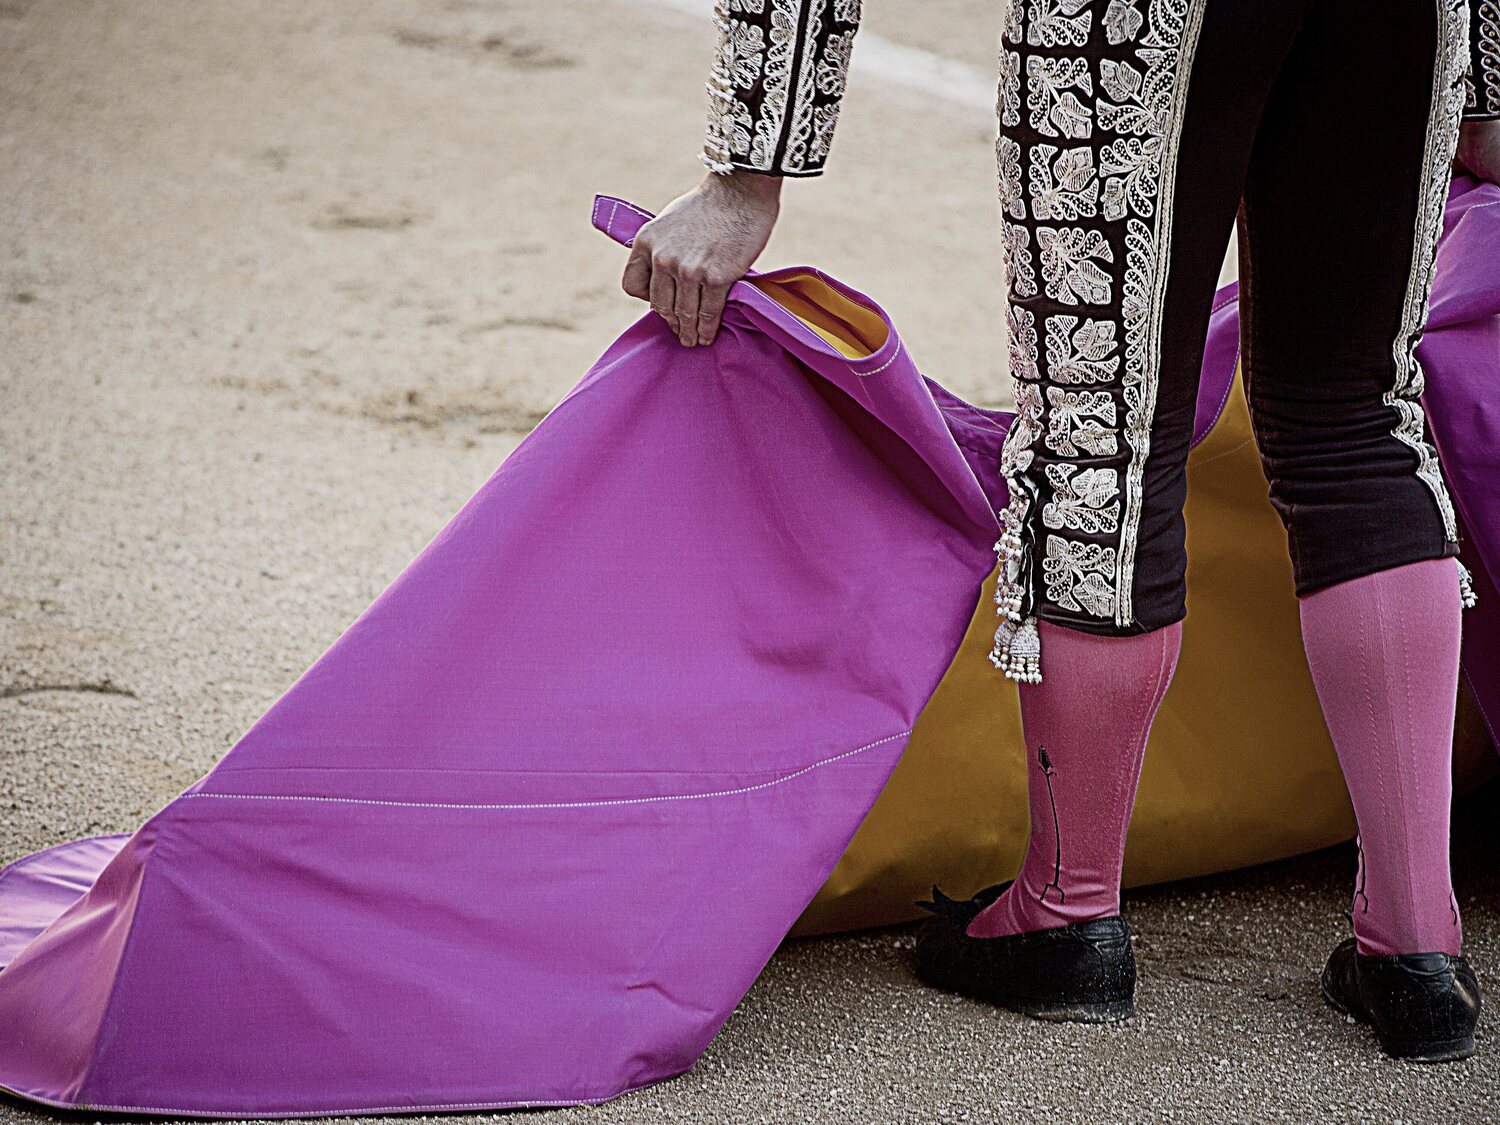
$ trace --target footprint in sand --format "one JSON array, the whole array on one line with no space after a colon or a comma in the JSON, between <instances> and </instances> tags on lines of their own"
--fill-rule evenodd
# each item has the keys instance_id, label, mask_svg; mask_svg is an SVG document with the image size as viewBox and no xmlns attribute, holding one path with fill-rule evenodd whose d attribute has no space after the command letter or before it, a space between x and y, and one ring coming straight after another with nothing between
<instances>
[{"instance_id":1,"label":"footprint in sand","mask_svg":"<svg viewBox=\"0 0 1500 1125\"><path fill-rule=\"evenodd\" d=\"M56 693L113 696L134 699L139 698L136 692L116 684L109 678L95 681L40 683L0 687L0 700L20 699L35 695Z\"/></svg>"},{"instance_id":2,"label":"footprint in sand","mask_svg":"<svg viewBox=\"0 0 1500 1125\"><path fill-rule=\"evenodd\" d=\"M577 60L540 44L509 33L491 33L475 39L465 34L449 34L417 28L396 28L391 34L394 41L403 46L460 55L492 57L518 69L553 69L575 66Z\"/></svg>"},{"instance_id":3,"label":"footprint in sand","mask_svg":"<svg viewBox=\"0 0 1500 1125\"><path fill-rule=\"evenodd\" d=\"M516 316L476 324L463 328L458 335L466 339L485 334L519 328L524 328L566 332L574 332L578 330L578 326L569 321L556 318L525 316Z\"/></svg>"},{"instance_id":4,"label":"footprint in sand","mask_svg":"<svg viewBox=\"0 0 1500 1125\"><path fill-rule=\"evenodd\" d=\"M410 211L399 209L386 211L376 210L356 210L346 206L336 206L311 224L317 229L335 231L361 230L368 231L394 231L404 229L419 221L419 217Z\"/></svg>"},{"instance_id":5,"label":"footprint in sand","mask_svg":"<svg viewBox=\"0 0 1500 1125\"><path fill-rule=\"evenodd\" d=\"M481 433L525 433L533 428L547 412L518 403L512 392L500 388L482 387L465 390L441 391L435 398L427 389L411 388L367 399L357 413L366 419L383 425L431 430L469 426Z\"/></svg>"}]
</instances>

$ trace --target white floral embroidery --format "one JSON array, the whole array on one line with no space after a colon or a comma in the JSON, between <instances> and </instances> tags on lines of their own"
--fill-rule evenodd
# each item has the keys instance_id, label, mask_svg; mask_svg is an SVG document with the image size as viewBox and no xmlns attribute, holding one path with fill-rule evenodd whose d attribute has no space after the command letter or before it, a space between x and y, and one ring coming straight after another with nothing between
<instances>
[{"instance_id":1,"label":"white floral embroidery","mask_svg":"<svg viewBox=\"0 0 1500 1125\"><path fill-rule=\"evenodd\" d=\"M1040 383L1028 380L1020 380L1016 387L1016 399L1019 416L1034 422L1038 422L1042 419L1043 409ZM1038 428L1036 436L1041 436Z\"/></svg>"},{"instance_id":2,"label":"white floral embroidery","mask_svg":"<svg viewBox=\"0 0 1500 1125\"><path fill-rule=\"evenodd\" d=\"M814 115L814 129L809 151L809 159L820 160L825 159L830 147L840 107L839 101L816 107Z\"/></svg>"},{"instance_id":3,"label":"white floral embroidery","mask_svg":"<svg viewBox=\"0 0 1500 1125\"><path fill-rule=\"evenodd\" d=\"M1031 585L1032 554L1022 537L1030 537L1026 521L1036 492L1025 476L1035 460L1033 446L1040 437L1042 408L1038 378L1038 337L1034 313L1014 302L1036 294L1036 279L1027 227L1004 221L1005 266L1011 299L1007 311L1010 364L1016 386L1017 414L1001 449L1000 468L1009 488L1010 503L999 515L1001 532L995 545L998 573L994 597L1001 623L989 659L1010 678L1034 683L1041 678L1033 645L1017 641L1018 636L1036 640L1035 622L1022 620L1021 603ZM1022 0L1005 0L1005 23L1002 39L997 109L1003 129L1020 125L1020 52L1008 49L1023 42ZM1026 209L1022 193L1021 148L1013 138L1002 135L997 142L1001 207L1007 219L1026 220Z\"/></svg>"},{"instance_id":4,"label":"white floral embroidery","mask_svg":"<svg viewBox=\"0 0 1500 1125\"><path fill-rule=\"evenodd\" d=\"M1027 471L1033 462L1034 454L1028 443L1031 439L1034 427L1022 422L1019 415L1002 447L1000 466L1002 474L1011 477ZM1013 504L1019 504L1024 511L1026 503L1019 491Z\"/></svg>"},{"instance_id":5,"label":"white floral embroidery","mask_svg":"<svg viewBox=\"0 0 1500 1125\"><path fill-rule=\"evenodd\" d=\"M1040 220L1074 220L1097 215L1099 187L1091 148L1084 146L1063 150L1059 156L1056 146L1040 144L1031 147L1029 175L1030 197L1033 218Z\"/></svg>"},{"instance_id":6,"label":"white floral embroidery","mask_svg":"<svg viewBox=\"0 0 1500 1125\"><path fill-rule=\"evenodd\" d=\"M738 93L753 83L763 59L764 40L760 30L730 16L730 11L744 11L747 0L719 0L715 7L714 22L719 31L718 46L707 88L710 96L707 132L702 160L714 171L725 172L733 170L732 158L748 156L754 124L752 112Z\"/></svg>"},{"instance_id":7,"label":"white floral embroidery","mask_svg":"<svg viewBox=\"0 0 1500 1125\"><path fill-rule=\"evenodd\" d=\"M1040 226L1036 232L1046 295L1065 304L1106 304L1110 301L1112 278L1097 262L1114 262L1113 250L1101 231L1076 227L1053 228Z\"/></svg>"},{"instance_id":8,"label":"white floral embroidery","mask_svg":"<svg viewBox=\"0 0 1500 1125\"><path fill-rule=\"evenodd\" d=\"M1188 37L1189 9L1194 0L1149 0L1149 31L1143 42L1144 46L1178 50L1179 44L1193 51L1196 47L1197 29L1193 29L1193 35ZM1201 9L1196 14L1201 18Z\"/></svg>"},{"instance_id":9,"label":"white floral embroidery","mask_svg":"<svg viewBox=\"0 0 1500 1125\"><path fill-rule=\"evenodd\" d=\"M1003 127L1017 127L1020 122L1020 80L1021 68L1019 52L1002 50L1000 54L1000 64L997 105L997 113Z\"/></svg>"},{"instance_id":10,"label":"white floral embroidery","mask_svg":"<svg viewBox=\"0 0 1500 1125\"><path fill-rule=\"evenodd\" d=\"M1054 490L1052 499L1043 506L1041 517L1044 525L1055 530L1067 529L1088 534L1112 533L1117 531L1120 512L1118 470L1111 467L1085 468L1066 462L1046 465L1045 476Z\"/></svg>"},{"instance_id":11,"label":"white floral embroidery","mask_svg":"<svg viewBox=\"0 0 1500 1125\"><path fill-rule=\"evenodd\" d=\"M1018 382L1038 379L1038 339L1034 315L1029 309L1012 303L1007 309L1008 341L1011 373Z\"/></svg>"},{"instance_id":12,"label":"white floral embroidery","mask_svg":"<svg viewBox=\"0 0 1500 1125\"><path fill-rule=\"evenodd\" d=\"M1032 447L1041 435L1042 429L1041 421L1043 409L1039 384L1022 381L1016 385L1017 412L1002 449L1001 466L1002 472L1009 475L1024 471L1030 467L1034 456Z\"/></svg>"},{"instance_id":13,"label":"white floral embroidery","mask_svg":"<svg viewBox=\"0 0 1500 1125\"><path fill-rule=\"evenodd\" d=\"M1023 41L1023 34L1021 17L1024 0L1004 0L1006 8L1002 33L1002 42L1012 45L1020 45Z\"/></svg>"},{"instance_id":14,"label":"white floral embroidery","mask_svg":"<svg viewBox=\"0 0 1500 1125\"><path fill-rule=\"evenodd\" d=\"M1031 297L1037 295L1037 281L1030 250L1030 236L1028 230L1019 224L1002 221L1002 234L1003 262L1006 274L1008 291L1012 299Z\"/></svg>"},{"instance_id":15,"label":"white floral embroidery","mask_svg":"<svg viewBox=\"0 0 1500 1125\"><path fill-rule=\"evenodd\" d=\"M731 20L728 34L730 51L728 69L731 81L737 89L746 89L752 87L759 77L764 59L765 41L762 29L739 20Z\"/></svg>"},{"instance_id":16,"label":"white floral embroidery","mask_svg":"<svg viewBox=\"0 0 1500 1125\"><path fill-rule=\"evenodd\" d=\"M1017 493L1000 516L1002 539L1010 538L1019 548L1027 502L1024 495ZM1019 571L1024 562L1024 556L1019 550L1008 552L1001 556L1001 586L1015 583L1020 576ZM1009 610L1001 609L1001 615L1009 617L1016 616L1012 605ZM997 604L1001 604L1001 598L997 589Z\"/></svg>"},{"instance_id":17,"label":"white floral embroidery","mask_svg":"<svg viewBox=\"0 0 1500 1125\"><path fill-rule=\"evenodd\" d=\"M1028 9L1027 42L1034 46L1067 46L1082 47L1087 41L1093 14L1084 10L1091 0L1031 0Z\"/></svg>"},{"instance_id":18,"label":"white floral embroidery","mask_svg":"<svg viewBox=\"0 0 1500 1125\"><path fill-rule=\"evenodd\" d=\"M1127 224L1126 245L1126 271L1122 294L1121 313L1125 328L1125 367L1121 382L1126 413L1123 434L1131 450L1131 466L1126 478L1126 531L1132 531L1138 521L1140 503L1138 465L1142 471L1149 444L1152 416L1144 390L1157 378L1152 352L1151 340L1157 317L1156 293L1157 265L1155 241L1150 227L1132 218ZM1126 557L1124 570L1133 569L1133 557ZM1127 552L1122 543L1122 557Z\"/></svg>"},{"instance_id":19,"label":"white floral embroidery","mask_svg":"<svg viewBox=\"0 0 1500 1125\"><path fill-rule=\"evenodd\" d=\"M1011 430L1002 459L1012 503L1002 515L996 604L1003 619L992 658L1010 678L1036 683L1040 675L1035 617L1074 614L1129 624L1143 474L1156 398L1163 294L1171 236L1171 207L1186 90L1207 0L1030 0L1023 22L1012 4L1002 54L997 113L1010 137L1023 121L1040 137L1001 152L1006 268L1013 301L1034 297L1038 279L1047 299L1066 305L1102 306L1107 312L1092 317L1011 309L1011 344L1020 422ZM1105 59L1067 57L1067 49L1087 44L1097 23L1102 43L1121 48ZM1037 354L1037 330L1045 328L1045 366ZM1051 51L1012 50L1024 33L1026 44ZM1092 542L1040 530L1109 538ZM1021 106L1007 99L1007 84L1016 89ZM1095 126L1112 135L1093 142ZM1017 65L1028 78L1021 90ZM1079 464L1086 457L1110 463Z\"/></svg>"},{"instance_id":20,"label":"white floral embroidery","mask_svg":"<svg viewBox=\"0 0 1500 1125\"><path fill-rule=\"evenodd\" d=\"M1081 452L1095 456L1115 456L1118 452L1115 399L1108 391L1068 390L1049 386L1046 390L1048 430L1045 445L1055 453L1064 457L1077 457Z\"/></svg>"},{"instance_id":21,"label":"white floral embroidery","mask_svg":"<svg viewBox=\"0 0 1500 1125\"><path fill-rule=\"evenodd\" d=\"M1161 137L1150 137L1144 140L1130 136L1111 142L1100 151L1099 175L1105 181L1101 204L1105 218L1112 220L1124 218L1128 211L1142 217L1150 217L1153 213L1160 171Z\"/></svg>"},{"instance_id":22,"label":"white floral embroidery","mask_svg":"<svg viewBox=\"0 0 1500 1125\"><path fill-rule=\"evenodd\" d=\"M790 2L798 16L793 17L793 22L805 11L800 62L796 83L796 99L790 110L791 121L788 128L783 163L788 170L801 170L807 165L814 126L814 105L813 91L816 87L815 77L818 67L818 38L821 32L827 0L773 0L777 3Z\"/></svg>"},{"instance_id":23,"label":"white floral embroidery","mask_svg":"<svg viewBox=\"0 0 1500 1125\"><path fill-rule=\"evenodd\" d=\"M1424 412L1419 400L1424 388L1424 375L1416 354L1428 316L1432 274L1449 179L1449 166L1455 152L1464 96L1462 77L1469 61L1467 0L1436 0L1443 35L1435 61L1422 173L1422 195L1415 226L1413 250L1399 330L1391 348L1396 370L1395 384L1382 399L1397 412L1397 422L1392 434L1417 454L1416 475L1428 486L1438 507L1448 540L1457 540L1457 518L1439 468L1436 449L1425 439Z\"/></svg>"},{"instance_id":24,"label":"white floral embroidery","mask_svg":"<svg viewBox=\"0 0 1500 1125\"><path fill-rule=\"evenodd\" d=\"M1139 32L1144 18L1135 5L1139 0L1111 0L1101 22L1105 29L1107 42L1113 45L1120 45L1135 38Z\"/></svg>"},{"instance_id":25,"label":"white floral embroidery","mask_svg":"<svg viewBox=\"0 0 1500 1125\"><path fill-rule=\"evenodd\" d=\"M821 92L832 97L841 97L845 90L846 77L850 63L855 32L851 31L829 35L823 56L817 63L816 79L818 88Z\"/></svg>"},{"instance_id":26,"label":"white floral embroidery","mask_svg":"<svg viewBox=\"0 0 1500 1125\"><path fill-rule=\"evenodd\" d=\"M1173 218L1172 195L1188 86L1206 5L1205 0L1151 0L1149 30L1136 55L1148 67L1133 99L1151 116L1152 128L1140 131L1161 141L1155 205L1155 229L1132 217L1126 224L1126 273L1122 291L1121 315L1125 325L1126 352L1121 384L1126 414L1123 434L1131 450L1123 483L1124 503L1119 540L1119 566L1115 578L1115 621L1122 626L1132 619L1134 570L1142 502L1144 470L1150 447L1150 430L1155 411L1159 377L1161 321L1169 263ZM1106 116L1101 102L1101 128Z\"/></svg>"},{"instance_id":27,"label":"white floral embroidery","mask_svg":"<svg viewBox=\"0 0 1500 1125\"><path fill-rule=\"evenodd\" d=\"M761 79L763 94L759 115L754 124L754 132L749 159L752 167L770 170L775 166L776 152L788 108L792 56L796 45L798 11L797 0L772 0L771 29L764 70Z\"/></svg>"},{"instance_id":28,"label":"white floral embroidery","mask_svg":"<svg viewBox=\"0 0 1500 1125\"><path fill-rule=\"evenodd\" d=\"M1151 296L1154 286L1155 244L1151 229L1142 221L1131 219L1126 227L1126 271L1122 294L1121 312L1125 327L1126 343L1126 384L1139 383L1145 376L1146 335L1152 310Z\"/></svg>"},{"instance_id":29,"label":"white floral embroidery","mask_svg":"<svg viewBox=\"0 0 1500 1125\"><path fill-rule=\"evenodd\" d=\"M1103 59L1100 64L1100 88L1111 100L1101 98L1097 104L1100 128L1127 135L1159 137L1165 132L1167 111L1170 107L1170 72L1167 66L1150 67L1145 74L1130 63L1118 60ZM1161 95L1164 86L1167 94L1165 105ZM1158 57L1162 52L1150 52Z\"/></svg>"},{"instance_id":30,"label":"white floral embroidery","mask_svg":"<svg viewBox=\"0 0 1500 1125\"><path fill-rule=\"evenodd\" d=\"M1475 49L1475 82L1483 86L1486 102L1485 107L1480 107L1476 96L1475 107L1482 108L1488 113L1500 113L1500 4L1493 0L1483 0L1472 13L1478 25L1472 30Z\"/></svg>"},{"instance_id":31,"label":"white floral embroidery","mask_svg":"<svg viewBox=\"0 0 1500 1125\"><path fill-rule=\"evenodd\" d=\"M1046 136L1060 136L1072 139L1086 139L1092 135L1092 112L1072 91L1076 89L1092 96L1093 80L1088 68L1088 60L1083 58L1060 58L1032 55L1026 61L1029 119L1030 126Z\"/></svg>"},{"instance_id":32,"label":"white floral embroidery","mask_svg":"<svg viewBox=\"0 0 1500 1125\"><path fill-rule=\"evenodd\" d=\"M744 102L736 98L724 99L723 107L718 112L715 128L722 141L727 154L742 156L748 154L751 141L751 131L753 124L751 112Z\"/></svg>"},{"instance_id":33,"label":"white floral embroidery","mask_svg":"<svg viewBox=\"0 0 1500 1125\"><path fill-rule=\"evenodd\" d=\"M1004 214L1015 219L1025 219L1026 212L1021 183L1021 152L1019 144L1009 137L1001 136L997 142L997 153L999 197Z\"/></svg>"},{"instance_id":34,"label":"white floral embroidery","mask_svg":"<svg viewBox=\"0 0 1500 1125\"><path fill-rule=\"evenodd\" d=\"M708 127L702 160L718 173L738 167L789 173L816 172L827 154L845 87L859 11L859 0L716 0L714 21L719 31L719 48L709 83L710 103Z\"/></svg>"},{"instance_id":35,"label":"white floral embroidery","mask_svg":"<svg viewBox=\"0 0 1500 1125\"><path fill-rule=\"evenodd\" d=\"M1039 383L1022 380L1016 386L1017 416L1019 423L1028 428L1029 432L1022 444L1030 447L1041 435L1040 423L1043 413L1041 387Z\"/></svg>"},{"instance_id":36,"label":"white floral embroidery","mask_svg":"<svg viewBox=\"0 0 1500 1125\"><path fill-rule=\"evenodd\" d=\"M1114 548L1092 543L1070 540L1061 536L1049 534L1046 539L1043 573L1048 599L1061 608L1074 611L1084 611L1096 617L1106 618L1113 615L1115 604L1113 585L1116 573L1116 553Z\"/></svg>"},{"instance_id":37,"label":"white floral embroidery","mask_svg":"<svg viewBox=\"0 0 1500 1125\"><path fill-rule=\"evenodd\" d=\"M1046 318L1047 375L1050 380L1064 384L1095 383L1110 379L1119 368L1120 358L1117 354L1116 325L1112 322L1087 319L1080 325L1077 316L1059 314Z\"/></svg>"}]
</instances>

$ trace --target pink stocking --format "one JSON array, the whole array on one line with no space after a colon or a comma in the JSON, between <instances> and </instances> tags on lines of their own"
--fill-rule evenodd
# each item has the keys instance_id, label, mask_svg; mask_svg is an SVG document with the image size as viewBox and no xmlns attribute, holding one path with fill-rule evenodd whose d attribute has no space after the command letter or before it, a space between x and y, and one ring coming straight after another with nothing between
<instances>
[{"instance_id":1,"label":"pink stocking","mask_svg":"<svg viewBox=\"0 0 1500 1125\"><path fill-rule=\"evenodd\" d=\"M1031 828L1027 852L1014 884L970 923L967 933L976 937L992 937L1052 928L1118 913L1120 877L1126 833L1150 727L1173 673L1181 643L1180 623L1143 635L1124 637L1096 636L1042 622L1044 682L1019 686L1029 764L1028 782Z\"/></svg>"},{"instance_id":2,"label":"pink stocking","mask_svg":"<svg viewBox=\"0 0 1500 1125\"><path fill-rule=\"evenodd\" d=\"M1421 952L1460 953L1462 931L1448 870L1452 740L1459 657L1461 601L1455 560L1440 558L1394 568L1324 588L1300 599L1302 632L1312 674L1353 803L1361 841L1361 860L1353 906L1353 922L1359 952L1370 957Z\"/></svg>"}]
</instances>

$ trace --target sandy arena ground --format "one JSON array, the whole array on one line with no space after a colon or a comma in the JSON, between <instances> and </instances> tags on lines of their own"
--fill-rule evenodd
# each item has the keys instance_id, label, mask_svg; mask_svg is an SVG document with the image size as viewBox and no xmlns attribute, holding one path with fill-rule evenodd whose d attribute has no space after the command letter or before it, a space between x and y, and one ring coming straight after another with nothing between
<instances>
[{"instance_id":1,"label":"sandy arena ground","mask_svg":"<svg viewBox=\"0 0 1500 1125\"><path fill-rule=\"evenodd\" d=\"M129 830L200 774L386 584L640 309L617 289L623 253L588 227L590 193L604 189L656 208L694 181L711 41L708 20L666 0L0 0L0 859L83 834ZM1143 974L1136 1020L1108 1029L1042 1025L917 988L911 976L909 928L792 943L779 954L700 1063L689 1075L603 1107L544 1114L576 1121L1500 1120L1500 1027L1488 1014L1479 1058L1439 1069L1392 1064L1318 999L1314 972L1343 931L1351 853L1341 850L1274 867L1130 895ZM990 114L865 77L851 91L830 174L788 187L785 218L765 262L813 261L882 298L926 368L971 399L1004 402ZM1456 855L1471 955L1500 1003L1500 850L1494 790L1467 804ZM868 30L987 69L998 33L999 5L913 0L869 5ZM0 1104L2 1125L47 1121L30 1107Z\"/></svg>"}]
</instances>

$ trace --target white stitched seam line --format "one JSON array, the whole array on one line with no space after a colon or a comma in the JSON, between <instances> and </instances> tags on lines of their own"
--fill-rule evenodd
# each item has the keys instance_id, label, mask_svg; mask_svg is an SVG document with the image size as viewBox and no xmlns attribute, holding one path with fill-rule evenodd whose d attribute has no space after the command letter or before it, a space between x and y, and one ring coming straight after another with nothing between
<instances>
[{"instance_id":1,"label":"white stitched seam line","mask_svg":"<svg viewBox=\"0 0 1500 1125\"><path fill-rule=\"evenodd\" d=\"M624 201L608 197L600 196L595 199L592 216L595 227L599 226L598 218L600 205L608 198L611 205L610 215L601 229L611 236L615 236L614 223L618 209L623 208L649 221L654 217L649 213ZM633 237L626 245L633 243Z\"/></svg>"},{"instance_id":2,"label":"white stitched seam line","mask_svg":"<svg viewBox=\"0 0 1500 1125\"><path fill-rule=\"evenodd\" d=\"M1141 512L1144 470L1150 447L1150 430L1154 417L1160 371L1160 341L1167 277L1170 265L1176 171L1191 73L1204 15L1204 0L1192 2L1179 38L1171 119L1162 157L1162 171L1158 192L1157 221L1153 239L1156 258L1153 264L1153 291L1148 305L1147 350L1143 370L1141 413L1144 423L1141 447L1132 450L1125 490L1116 585L1116 625L1129 625L1133 617L1133 574Z\"/></svg>"},{"instance_id":3,"label":"white stitched seam line","mask_svg":"<svg viewBox=\"0 0 1500 1125\"><path fill-rule=\"evenodd\" d=\"M1207 430L1200 436L1195 437L1190 444L1190 452L1198 447L1209 435L1221 419L1236 382L1241 355L1237 347L1234 363L1234 370L1217 407L1212 422Z\"/></svg>"},{"instance_id":4,"label":"white stitched seam line","mask_svg":"<svg viewBox=\"0 0 1500 1125\"><path fill-rule=\"evenodd\" d=\"M879 373L892 365L901 354L901 342L898 337L895 350L891 357L884 363L878 367L866 372L855 372L859 377L864 378Z\"/></svg>"},{"instance_id":5,"label":"white stitched seam line","mask_svg":"<svg viewBox=\"0 0 1500 1125\"><path fill-rule=\"evenodd\" d=\"M1203 460L1194 461L1193 469L1200 469L1204 466L1233 455L1246 447L1254 444L1255 440L1253 436L1244 439L1232 447Z\"/></svg>"},{"instance_id":6,"label":"white stitched seam line","mask_svg":"<svg viewBox=\"0 0 1500 1125\"><path fill-rule=\"evenodd\" d=\"M909 736L912 732L908 729L857 748L810 764L792 772L758 784L725 790L591 801L536 803L474 803L418 802L332 796L214 793L199 792L182 794L180 799L200 799L289 801L377 806L466 810L511 810L575 808L632 805L739 795L764 789L792 780L820 767L834 763L887 743Z\"/></svg>"}]
</instances>

